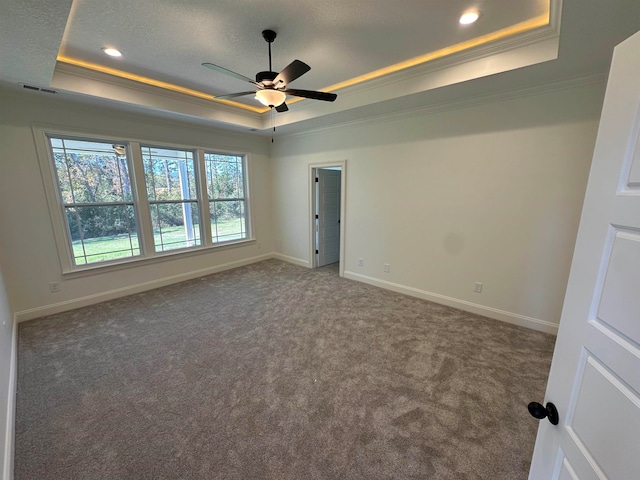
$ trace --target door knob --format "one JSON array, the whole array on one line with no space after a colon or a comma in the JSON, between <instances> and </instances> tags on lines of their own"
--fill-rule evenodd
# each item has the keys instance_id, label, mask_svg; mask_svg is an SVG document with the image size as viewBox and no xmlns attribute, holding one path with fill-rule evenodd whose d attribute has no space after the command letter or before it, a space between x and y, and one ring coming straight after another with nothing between
<instances>
[{"instance_id":1,"label":"door knob","mask_svg":"<svg viewBox=\"0 0 640 480\"><path fill-rule=\"evenodd\" d=\"M549 402L546 405L546 407L541 404L536 402L531 402L528 406L529 413L534 417L538 419L542 419L547 418L551 424L556 425L559 423L559 417L557 409L553 403Z\"/></svg>"}]
</instances>

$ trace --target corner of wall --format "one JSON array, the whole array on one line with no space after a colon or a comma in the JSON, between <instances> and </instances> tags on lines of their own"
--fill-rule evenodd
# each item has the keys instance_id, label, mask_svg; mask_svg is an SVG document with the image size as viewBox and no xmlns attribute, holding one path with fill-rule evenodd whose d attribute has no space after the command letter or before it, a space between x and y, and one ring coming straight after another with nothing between
<instances>
[{"instance_id":1,"label":"corner of wall","mask_svg":"<svg viewBox=\"0 0 640 480\"><path fill-rule=\"evenodd\" d=\"M5 448L3 453L2 472L2 480L13 480L15 441L15 419L16 405L17 383L17 321L14 315L12 320L11 347L9 370L9 379L7 393L6 432L5 433Z\"/></svg>"},{"instance_id":2,"label":"corner of wall","mask_svg":"<svg viewBox=\"0 0 640 480\"><path fill-rule=\"evenodd\" d=\"M311 268L311 267L308 260L305 260L286 255L279 253L274 253L273 258L289 263L300 266L304 267Z\"/></svg>"}]
</instances>

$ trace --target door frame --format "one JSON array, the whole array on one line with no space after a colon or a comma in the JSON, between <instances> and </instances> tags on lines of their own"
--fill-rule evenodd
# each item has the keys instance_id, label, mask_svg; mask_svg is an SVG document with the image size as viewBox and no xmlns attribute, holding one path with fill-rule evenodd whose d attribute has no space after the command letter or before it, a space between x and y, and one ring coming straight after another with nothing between
<instances>
[{"instance_id":1,"label":"door frame","mask_svg":"<svg viewBox=\"0 0 640 480\"><path fill-rule=\"evenodd\" d=\"M341 171L340 202L340 235L339 276L344 277L345 249L346 211L346 172L347 160L340 160L342 161L329 162L309 163L308 168L309 223L309 264L310 268L316 268L315 243L315 210L316 206L315 193L315 169L321 168L340 167Z\"/></svg>"}]
</instances>

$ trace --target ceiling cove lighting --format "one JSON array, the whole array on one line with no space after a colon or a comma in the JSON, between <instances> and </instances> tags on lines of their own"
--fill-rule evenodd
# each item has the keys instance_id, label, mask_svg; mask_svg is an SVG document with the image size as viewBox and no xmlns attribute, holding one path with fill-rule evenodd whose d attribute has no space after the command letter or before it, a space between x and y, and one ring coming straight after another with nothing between
<instances>
[{"instance_id":1,"label":"ceiling cove lighting","mask_svg":"<svg viewBox=\"0 0 640 480\"><path fill-rule=\"evenodd\" d=\"M121 57L122 55L122 53L118 50L114 48L110 47L105 47L101 49L103 50L103 52L108 55L114 57Z\"/></svg>"},{"instance_id":2,"label":"ceiling cove lighting","mask_svg":"<svg viewBox=\"0 0 640 480\"><path fill-rule=\"evenodd\" d=\"M281 91L269 88L265 88L267 89L257 90L255 98L261 102L264 105L268 107L276 107L281 105L285 101L286 97L285 93Z\"/></svg>"},{"instance_id":3,"label":"ceiling cove lighting","mask_svg":"<svg viewBox=\"0 0 640 480\"><path fill-rule=\"evenodd\" d=\"M475 11L468 11L470 12L466 12L459 18L459 23L463 25L468 25L473 23L477 21L479 17L479 12Z\"/></svg>"},{"instance_id":4,"label":"ceiling cove lighting","mask_svg":"<svg viewBox=\"0 0 640 480\"><path fill-rule=\"evenodd\" d=\"M433 51L406 60L323 88L326 91L332 91L339 90L419 65L425 64L466 50L530 31L550 24L551 10L547 9L543 14L524 21L490 33L456 44ZM74 58L64 56L59 54L56 59L60 63L90 70L177 92L196 97L221 103L245 110L261 114L269 111L269 109L224 99L218 99L209 94L153 79ZM302 100L302 98L290 98L286 104L290 105Z\"/></svg>"},{"instance_id":5,"label":"ceiling cove lighting","mask_svg":"<svg viewBox=\"0 0 640 480\"><path fill-rule=\"evenodd\" d=\"M133 81L148 85L153 86L203 99L214 101L257 113L263 113L269 111L269 108L256 107L246 104L224 99L216 99L213 95L206 93L146 77L115 69L101 65L58 55L57 61L64 64L79 67Z\"/></svg>"}]
</instances>

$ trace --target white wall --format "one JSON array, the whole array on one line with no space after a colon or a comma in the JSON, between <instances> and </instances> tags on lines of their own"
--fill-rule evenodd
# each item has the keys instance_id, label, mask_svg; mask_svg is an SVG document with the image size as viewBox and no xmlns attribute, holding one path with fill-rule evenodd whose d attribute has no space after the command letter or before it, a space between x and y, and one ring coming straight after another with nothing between
<instances>
[{"instance_id":1,"label":"white wall","mask_svg":"<svg viewBox=\"0 0 640 480\"><path fill-rule=\"evenodd\" d=\"M9 471L11 464L12 446L12 442L8 435L13 436L13 425L14 391L13 384L14 380L11 376L12 370L14 352L12 351L13 341L12 335L13 331L13 318L10 309L8 299L6 294L1 268L0 271L0 478L10 480Z\"/></svg>"},{"instance_id":2,"label":"white wall","mask_svg":"<svg viewBox=\"0 0 640 480\"><path fill-rule=\"evenodd\" d=\"M0 89L0 206L0 261L3 265L6 289L14 311L21 318L32 318L51 311L50 305L58 305L62 309L78 306L78 300L98 301L102 292L118 291L126 294L128 288L162 279L180 278L192 272L250 259L272 252L270 169L268 154L268 139L249 134L235 133L182 122L173 122L139 114L125 113L103 108L90 107L47 94L4 90ZM69 129L150 141L215 148L226 148L249 152L254 235L258 241L242 247L210 250L206 253L92 275L62 277L32 133L32 124L47 124ZM61 292L50 294L48 284L60 280Z\"/></svg>"},{"instance_id":3,"label":"white wall","mask_svg":"<svg viewBox=\"0 0 640 480\"><path fill-rule=\"evenodd\" d=\"M268 143L262 138L81 105L45 95L0 90L0 285L0 453L4 450L11 353L11 311L36 313L52 305L73 306L75 301L111 291L257 257L271 251L274 244L281 253L305 263L309 257L308 164L347 159L346 230L346 272L352 277L540 329L559 320L602 101L603 85L595 84L448 111L375 121L276 139L269 162ZM62 278L30 126L37 123L154 141L238 149L252 152L252 193L255 234L263 249L256 244L95 275L62 279L61 293L49 293L48 283ZM482 295L471 292L475 281L485 284ZM382 273L383 262L391 265L390 274ZM365 267L357 267L357 258L365 258Z\"/></svg>"},{"instance_id":4,"label":"white wall","mask_svg":"<svg viewBox=\"0 0 640 480\"><path fill-rule=\"evenodd\" d=\"M304 262L309 258L308 164L347 159L345 275L493 317L552 332L559 321L605 86L592 84L435 113L410 114L403 118L383 119L278 138L272 149L272 163L276 251ZM485 285L481 295L473 292L474 281ZM391 264L390 273L383 273L383 263ZM358 267L357 258L364 258L364 267Z\"/></svg>"}]
</instances>

